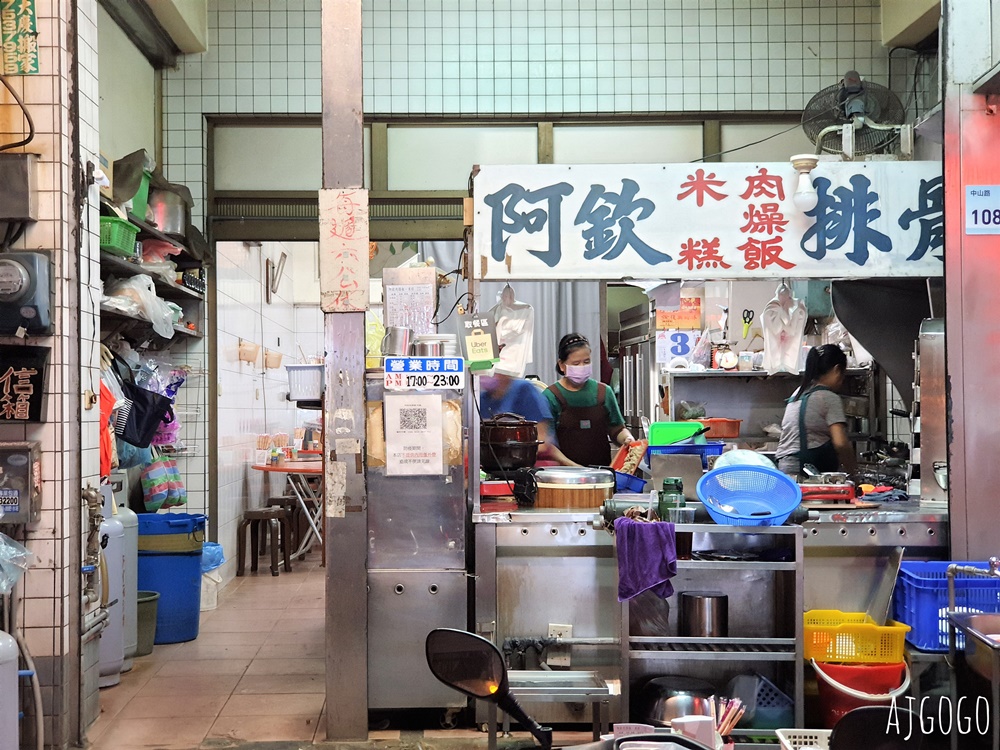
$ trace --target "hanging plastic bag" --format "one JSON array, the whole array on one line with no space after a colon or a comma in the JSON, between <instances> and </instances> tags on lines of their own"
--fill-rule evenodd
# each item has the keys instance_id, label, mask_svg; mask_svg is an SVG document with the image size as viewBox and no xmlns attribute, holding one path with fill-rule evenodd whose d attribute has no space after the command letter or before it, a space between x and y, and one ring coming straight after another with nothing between
<instances>
[{"instance_id":1,"label":"hanging plastic bag","mask_svg":"<svg viewBox=\"0 0 1000 750\"><path fill-rule=\"evenodd\" d=\"M173 325L173 313L164 301L157 296L153 280L149 275L140 274L124 280L109 280L105 290L105 295L109 297L123 297L134 300L152 325L155 332L165 338L172 338L174 334Z\"/></svg>"},{"instance_id":2,"label":"hanging plastic bag","mask_svg":"<svg viewBox=\"0 0 1000 750\"><path fill-rule=\"evenodd\" d=\"M204 542L202 550L201 567L202 573L208 573L222 566L225 562L223 547L220 544L211 542Z\"/></svg>"},{"instance_id":3,"label":"hanging plastic bag","mask_svg":"<svg viewBox=\"0 0 1000 750\"><path fill-rule=\"evenodd\" d=\"M154 458L141 472L141 482L146 512L157 512L164 506L170 494L171 484L171 470L168 459L154 451Z\"/></svg>"},{"instance_id":4,"label":"hanging plastic bag","mask_svg":"<svg viewBox=\"0 0 1000 750\"><path fill-rule=\"evenodd\" d=\"M23 546L4 534L0 533L0 595L7 595L31 566L35 560L35 556Z\"/></svg>"},{"instance_id":5,"label":"hanging plastic bag","mask_svg":"<svg viewBox=\"0 0 1000 750\"><path fill-rule=\"evenodd\" d=\"M153 458L152 453L150 448L139 448L117 437L116 440L116 447L118 458L118 468L123 470L125 469L145 466L152 462Z\"/></svg>"},{"instance_id":6,"label":"hanging plastic bag","mask_svg":"<svg viewBox=\"0 0 1000 750\"><path fill-rule=\"evenodd\" d=\"M168 476L168 496L162 507L166 509L186 505L187 501L187 492L180 474L179 469L175 460L171 458L166 461Z\"/></svg>"},{"instance_id":7,"label":"hanging plastic bag","mask_svg":"<svg viewBox=\"0 0 1000 750\"><path fill-rule=\"evenodd\" d=\"M706 328L698 340L692 352L689 364L700 365L709 369L712 365L712 345L710 333L710 329Z\"/></svg>"}]
</instances>

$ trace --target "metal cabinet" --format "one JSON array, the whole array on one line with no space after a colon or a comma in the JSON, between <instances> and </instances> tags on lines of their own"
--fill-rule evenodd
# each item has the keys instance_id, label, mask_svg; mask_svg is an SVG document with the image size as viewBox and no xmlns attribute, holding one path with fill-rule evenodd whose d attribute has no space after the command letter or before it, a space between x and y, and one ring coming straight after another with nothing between
<instances>
[{"instance_id":1,"label":"metal cabinet","mask_svg":"<svg viewBox=\"0 0 1000 750\"><path fill-rule=\"evenodd\" d=\"M502 648L510 638L525 642L548 638L552 626L568 626L573 630L564 654L569 659L568 669L598 672L605 681L619 680L618 638L617 569L612 537L603 529L595 528L596 515L593 511L559 512L538 510L501 513L477 513L473 516L476 532L476 630ZM538 707L536 719L544 723L590 722L589 711L585 704L548 703ZM618 701L612 698L610 716L617 721Z\"/></svg>"},{"instance_id":2,"label":"metal cabinet","mask_svg":"<svg viewBox=\"0 0 1000 750\"><path fill-rule=\"evenodd\" d=\"M465 629L467 622L467 577L464 571L444 571L383 570L369 572L368 617L369 709L463 707L466 703L464 696L435 679L426 665L424 645L427 634L436 627Z\"/></svg>"},{"instance_id":3,"label":"metal cabinet","mask_svg":"<svg viewBox=\"0 0 1000 750\"><path fill-rule=\"evenodd\" d=\"M785 562L677 560L677 574L671 581L676 594L664 603L670 606L659 632L651 632L632 616L645 605L637 598L621 605L622 702L628 707L631 693L646 679L665 674L679 674L706 679L722 690L731 678L740 672L759 671L780 685L791 685L791 697L795 702L795 725L803 726L803 530L800 526L760 527L736 527L707 524L676 525L677 532L693 532L693 548L768 553L759 556L766 560L778 548L787 551ZM694 638L677 636L679 593L697 590L718 590L728 595L729 638Z\"/></svg>"}]
</instances>

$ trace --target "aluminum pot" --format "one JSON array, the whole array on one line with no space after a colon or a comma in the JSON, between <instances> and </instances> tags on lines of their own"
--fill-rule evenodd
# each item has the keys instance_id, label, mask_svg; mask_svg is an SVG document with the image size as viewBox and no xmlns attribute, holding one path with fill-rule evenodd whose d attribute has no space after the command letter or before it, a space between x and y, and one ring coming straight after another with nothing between
<instances>
[{"instance_id":1,"label":"aluminum pot","mask_svg":"<svg viewBox=\"0 0 1000 750\"><path fill-rule=\"evenodd\" d=\"M480 423L480 455L482 468L487 471L511 470L530 467L537 460L538 440L537 423L514 413L502 413Z\"/></svg>"},{"instance_id":2,"label":"aluminum pot","mask_svg":"<svg viewBox=\"0 0 1000 750\"><path fill-rule=\"evenodd\" d=\"M444 356L444 342L440 340L416 338L411 345L411 356L424 357L439 357Z\"/></svg>"},{"instance_id":3,"label":"aluminum pot","mask_svg":"<svg viewBox=\"0 0 1000 750\"><path fill-rule=\"evenodd\" d=\"M156 189L151 189L149 193L148 207L152 215L152 220L158 230L166 234L185 237L189 223L189 208L183 197L179 194L170 190Z\"/></svg>"},{"instance_id":4,"label":"aluminum pot","mask_svg":"<svg viewBox=\"0 0 1000 750\"><path fill-rule=\"evenodd\" d=\"M639 721L656 726L668 726L673 719L683 716L698 715L711 716L711 700L717 691L712 684L698 679L680 676L663 676L651 680L642 687L636 696L633 714Z\"/></svg>"}]
</instances>

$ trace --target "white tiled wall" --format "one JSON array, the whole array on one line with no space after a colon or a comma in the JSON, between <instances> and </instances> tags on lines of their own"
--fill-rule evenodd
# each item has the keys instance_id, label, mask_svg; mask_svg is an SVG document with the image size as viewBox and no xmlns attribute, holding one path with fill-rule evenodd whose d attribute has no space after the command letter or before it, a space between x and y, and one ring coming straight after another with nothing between
<instances>
[{"instance_id":1,"label":"white tiled wall","mask_svg":"<svg viewBox=\"0 0 1000 750\"><path fill-rule=\"evenodd\" d=\"M24 343L51 347L46 383L48 397L45 423L0 427L0 441L41 440L43 485L40 522L27 528L27 544L38 560L24 577L22 605L17 615L42 682L46 747L64 747L78 739L78 727L71 722L79 656L75 657L79 635L80 559L81 486L99 482L98 409L83 409L81 391L99 389L97 303L99 276L97 237L97 191L92 189L78 219L79 197L74 166L98 160L96 0L79 0L74 27L70 0L36 0L40 73L9 78L31 112L36 126L35 139L23 150L40 154L38 175L40 220L30 226L14 249L45 251L52 255L55 335L29 339ZM23 118L6 91L0 88L0 142L19 140L26 134ZM22 740L33 745L31 720L23 722ZM70 122L74 89L78 93L79 119ZM74 147L73 133L79 134L79 154ZM3 344L18 344L18 339L0 338ZM76 83L72 67L79 62Z\"/></svg>"},{"instance_id":2,"label":"white tiled wall","mask_svg":"<svg viewBox=\"0 0 1000 750\"><path fill-rule=\"evenodd\" d=\"M836 83L847 69L856 69L871 80L886 84L887 55L879 40L879 0L604 0L365 0L363 4L364 110L367 115L533 115L798 110L820 89ZM197 201L196 216L201 216L204 193L204 114L320 113L320 0L209 0L209 51L184 58L175 70L165 71L164 160L169 179L189 185Z\"/></svg>"},{"instance_id":3,"label":"white tiled wall","mask_svg":"<svg viewBox=\"0 0 1000 750\"><path fill-rule=\"evenodd\" d=\"M252 470L258 434L284 432L293 435L296 419L294 404L286 399L288 387L284 368L264 370L263 365L263 348L283 353L285 362L293 361L296 353L293 270L295 254L292 247L283 243L265 243L261 245L228 242L217 245L218 416L219 456L215 472L209 472L209 481L218 483L217 498L218 542L222 544L228 562L221 572L226 579L235 574L236 540L237 526L245 509L260 506L267 497L283 494L284 475L265 474ZM270 304L265 302L264 269L266 257L276 262L284 251L287 255L284 272ZM239 345L241 340L262 346L254 364L239 361Z\"/></svg>"},{"instance_id":4,"label":"white tiled wall","mask_svg":"<svg viewBox=\"0 0 1000 750\"><path fill-rule=\"evenodd\" d=\"M878 0L769 0L587 0L462 2L458 0L373 0L363 5L366 113L487 113L636 112L799 109L817 90L836 82L848 68L884 79L887 56L879 40Z\"/></svg>"}]
</instances>

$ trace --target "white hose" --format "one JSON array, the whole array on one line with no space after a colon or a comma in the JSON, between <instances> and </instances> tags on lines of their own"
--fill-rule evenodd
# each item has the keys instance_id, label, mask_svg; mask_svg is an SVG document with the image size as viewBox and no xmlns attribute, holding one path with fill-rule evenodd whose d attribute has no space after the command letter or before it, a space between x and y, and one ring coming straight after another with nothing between
<instances>
[{"instance_id":1,"label":"white hose","mask_svg":"<svg viewBox=\"0 0 1000 750\"><path fill-rule=\"evenodd\" d=\"M31 673L32 694L35 708L35 728L36 750L44 750L44 718L41 687L37 671L33 660L22 636L16 620L16 610L19 605L18 587L16 583L7 598L7 608L9 612L9 623L10 627L9 634L13 636L20 651L26 667Z\"/></svg>"}]
</instances>

